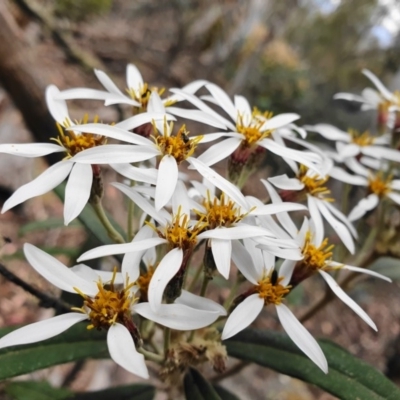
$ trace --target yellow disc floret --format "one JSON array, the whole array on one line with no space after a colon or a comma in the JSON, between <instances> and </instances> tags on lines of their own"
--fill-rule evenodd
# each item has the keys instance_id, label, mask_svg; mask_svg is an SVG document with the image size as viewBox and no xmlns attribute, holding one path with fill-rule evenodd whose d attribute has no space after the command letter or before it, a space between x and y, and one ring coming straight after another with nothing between
<instances>
[{"instance_id":1,"label":"yellow disc floret","mask_svg":"<svg viewBox=\"0 0 400 400\"><path fill-rule=\"evenodd\" d=\"M148 83L143 83L139 89L130 88L126 89L126 90L128 94L131 98L139 103L140 103L141 107L142 110L146 110L152 92L156 92L159 94L160 98L165 91L165 88L150 87ZM172 101L166 105L171 105L175 103Z\"/></svg>"},{"instance_id":2,"label":"yellow disc floret","mask_svg":"<svg viewBox=\"0 0 400 400\"><path fill-rule=\"evenodd\" d=\"M308 169L305 165L300 165L299 171L296 177L304 184L306 192L315 197L317 197L326 201L333 201L333 199L325 197L331 194L331 191L325 186L330 177L321 178L317 173L312 175L308 174Z\"/></svg>"},{"instance_id":3,"label":"yellow disc floret","mask_svg":"<svg viewBox=\"0 0 400 400\"><path fill-rule=\"evenodd\" d=\"M243 116L239 114L236 122L236 126L237 132L241 133L244 137L242 144L246 147L250 147L255 144L259 141L266 138L270 136L273 130L267 130L261 131L264 124L268 119L272 118L272 113L267 111L263 113L256 108L254 108L252 114L252 118L249 124L246 123Z\"/></svg>"},{"instance_id":4,"label":"yellow disc floret","mask_svg":"<svg viewBox=\"0 0 400 400\"><path fill-rule=\"evenodd\" d=\"M384 196L391 191L391 187L392 175L387 176L389 177L384 178L382 173L378 173L377 175L373 176L371 176L368 180L368 187L370 192L375 194L380 197Z\"/></svg>"},{"instance_id":5,"label":"yellow disc floret","mask_svg":"<svg viewBox=\"0 0 400 400\"><path fill-rule=\"evenodd\" d=\"M82 151L91 148L101 145L105 144L107 140L104 136L99 135L95 134L87 133L74 132L73 130L65 130L68 128L72 127L71 121L67 118L61 125L57 122L57 127L60 135L56 138L51 138L64 148L67 154L66 158L70 158ZM88 117L86 113L82 121L76 121L76 124L88 124ZM95 117L93 122L97 123L99 118Z\"/></svg>"},{"instance_id":6,"label":"yellow disc floret","mask_svg":"<svg viewBox=\"0 0 400 400\"><path fill-rule=\"evenodd\" d=\"M141 274L136 283L140 290L142 296L147 298L147 296L149 284L154 273L155 269L155 267L149 266L146 273Z\"/></svg>"},{"instance_id":7,"label":"yellow disc floret","mask_svg":"<svg viewBox=\"0 0 400 400\"><path fill-rule=\"evenodd\" d=\"M82 296L84 300L84 304L82 308L73 308L74 310L88 314L91 323L88 327L89 330L94 328L99 329L107 329L116 322L125 323L127 316L130 317L130 308L137 300L132 294L130 290L134 284L127 282L124 288L120 290L115 289L115 284L116 270L114 270L114 274L111 282L107 285L103 284L100 280L97 284L99 291L93 299L81 292L78 288L74 288L78 294Z\"/></svg>"},{"instance_id":8,"label":"yellow disc floret","mask_svg":"<svg viewBox=\"0 0 400 400\"><path fill-rule=\"evenodd\" d=\"M302 251L304 258L300 263L308 269L315 271L322 269L325 269L327 264L332 258L334 245L329 245L327 237L322 242L318 247L311 243L311 234L309 231L306 235L306 239Z\"/></svg>"},{"instance_id":9,"label":"yellow disc floret","mask_svg":"<svg viewBox=\"0 0 400 400\"><path fill-rule=\"evenodd\" d=\"M364 131L362 134L358 131L353 129L349 129L348 132L349 133L351 137L352 143L356 144L361 147L368 146L372 145L375 141L376 137L372 136L369 131Z\"/></svg>"},{"instance_id":10,"label":"yellow disc floret","mask_svg":"<svg viewBox=\"0 0 400 400\"><path fill-rule=\"evenodd\" d=\"M208 229L214 229L218 227L228 227L232 225L241 221L248 213L242 213L240 208L232 201L227 199L223 192L218 200L217 196L211 200L210 192L208 190L207 194L207 198L203 202L203 206L205 207L205 211L193 210L198 216L199 220L204 222Z\"/></svg>"},{"instance_id":11,"label":"yellow disc floret","mask_svg":"<svg viewBox=\"0 0 400 400\"><path fill-rule=\"evenodd\" d=\"M260 298L264 299L264 305L272 304L279 305L282 301L286 294L290 292L291 286L284 286L280 283L283 279L283 277L277 277L275 280L272 275L263 279L259 281L257 286L255 288L256 292L258 292Z\"/></svg>"},{"instance_id":12,"label":"yellow disc floret","mask_svg":"<svg viewBox=\"0 0 400 400\"><path fill-rule=\"evenodd\" d=\"M173 129L173 123L168 125L166 121L164 121L164 131L163 135L159 134L159 133L156 127L154 127L155 132L153 139L163 155L170 155L175 158L176 162L179 164L183 161L192 156L199 142L202 140L203 136L198 136L192 139L188 137L189 132L186 130L186 126L184 125L180 128L178 132L173 136L169 134Z\"/></svg>"}]
</instances>

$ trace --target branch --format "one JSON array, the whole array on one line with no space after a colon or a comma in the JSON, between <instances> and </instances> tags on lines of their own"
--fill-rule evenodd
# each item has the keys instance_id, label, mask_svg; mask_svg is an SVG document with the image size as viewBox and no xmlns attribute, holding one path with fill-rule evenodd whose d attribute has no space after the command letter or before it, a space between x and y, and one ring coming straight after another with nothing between
<instances>
[{"instance_id":1,"label":"branch","mask_svg":"<svg viewBox=\"0 0 400 400\"><path fill-rule=\"evenodd\" d=\"M71 312L71 306L59 299L49 296L37 289L32 286L20 278L15 275L4 266L5 265L0 264L0 274L6 278L9 281L20 287L40 300L39 305L44 308L54 308L57 312L62 313Z\"/></svg>"}]
</instances>

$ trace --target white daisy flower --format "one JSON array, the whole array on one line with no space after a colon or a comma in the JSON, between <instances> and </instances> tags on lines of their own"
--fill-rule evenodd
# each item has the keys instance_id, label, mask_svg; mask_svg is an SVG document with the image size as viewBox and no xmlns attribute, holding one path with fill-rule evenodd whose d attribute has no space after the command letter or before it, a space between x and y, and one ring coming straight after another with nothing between
<instances>
[{"instance_id":1,"label":"white daisy flower","mask_svg":"<svg viewBox=\"0 0 400 400\"><path fill-rule=\"evenodd\" d=\"M355 244L353 239L358 237L357 233L350 221L342 212L331 204L334 200L331 196L331 192L326 185L332 170L332 162L326 158L321 175L309 169L303 165L298 166L292 162L290 165L297 177L289 178L286 174L274 177L268 179L274 186L282 190L283 195L289 193L287 197L292 197L290 192L294 191L304 195L307 200L308 208L312 219L320 221L322 226L322 218L325 219L337 234L350 253L354 254L355 250ZM266 187L271 197L277 199L279 197L271 186L264 180L260 180Z\"/></svg>"},{"instance_id":2,"label":"white daisy flower","mask_svg":"<svg viewBox=\"0 0 400 400\"><path fill-rule=\"evenodd\" d=\"M113 82L106 73L100 70L94 70L96 77L107 91L85 88L77 88L65 90L59 93L57 98L63 100L85 99L104 100L106 105L121 104L127 104L137 108L139 112L144 112L149 111L148 107L152 93L156 93L161 97L166 90L155 87L151 87L148 83L144 82L142 75L136 66L128 63L126 71L126 80L127 86L126 93L123 93ZM168 107L168 113L188 119L197 121L205 120L209 125L221 128L225 126L207 113L197 110L190 110L173 107L174 104L185 99L176 93L161 100L164 107ZM204 80L197 80L190 83L182 88L185 92L193 94L208 82ZM123 127L126 129L132 129L134 128Z\"/></svg>"},{"instance_id":3,"label":"white daisy flower","mask_svg":"<svg viewBox=\"0 0 400 400\"><path fill-rule=\"evenodd\" d=\"M244 299L233 311L228 317L222 333L222 340L230 338L251 324L261 312L265 306L274 305L279 319L285 331L297 346L324 372L328 373L328 367L326 359L318 343L297 319L287 306L283 304L284 297L289 293L291 288L289 284L293 270L294 264L285 262L281 266L279 274L274 270L275 260L270 254L259 249L250 241L245 241L243 246L239 241L233 245L233 260L240 271L254 286L247 291Z\"/></svg>"},{"instance_id":4,"label":"white daisy flower","mask_svg":"<svg viewBox=\"0 0 400 400\"><path fill-rule=\"evenodd\" d=\"M66 188L64 206L64 222L66 226L81 213L89 198L94 174L99 174L99 168L94 165L73 162L74 156L89 149L99 148L106 144L105 136L85 132L84 125L80 125L81 131L74 130L75 125L69 116L65 101L56 99L59 93L58 88L51 84L46 91L46 99L49 110L57 124L59 131L59 137L53 140L57 143L0 144L0 152L25 157L38 157L58 152L64 152L66 156L63 160L53 165L35 179L16 190L3 206L2 213L29 199L43 194L55 188L69 176ZM164 114L149 113L131 117L130 126L139 126L154 119L165 118ZM140 161L147 158L153 154L152 150L143 149L136 152L136 160ZM87 122L86 117L83 122Z\"/></svg>"},{"instance_id":5,"label":"white daisy flower","mask_svg":"<svg viewBox=\"0 0 400 400\"><path fill-rule=\"evenodd\" d=\"M367 69L363 69L362 72L375 86L378 91L370 88L363 89L361 96L348 93L337 93L334 97L334 99L341 99L358 102L362 103L362 110L374 109L378 109L381 105L385 105L390 112L400 110L400 96L397 91L393 93L388 90L379 79L377 76Z\"/></svg>"},{"instance_id":6,"label":"white daisy flower","mask_svg":"<svg viewBox=\"0 0 400 400\"><path fill-rule=\"evenodd\" d=\"M203 102L195 96L178 89L170 89L174 93L180 95L204 112L208 112L225 124L229 132L224 135L229 138L212 146L197 159L210 166L230 156L233 162L244 165L254 153L260 149L265 149L286 159L297 161L311 168L316 168L316 164L321 161L320 156L311 152L306 152L295 150L285 147L282 138L287 136L287 130L279 131L279 129L289 125L301 116L291 113L274 116L270 113L262 113L257 110L252 111L248 101L242 96L235 96L234 103L222 89L211 83L205 85L213 97L205 96L222 108L229 116L231 120L221 117L213 111ZM209 139L215 140L216 136ZM278 136L282 140L277 140Z\"/></svg>"},{"instance_id":7,"label":"white daisy flower","mask_svg":"<svg viewBox=\"0 0 400 400\"><path fill-rule=\"evenodd\" d=\"M366 274L391 282L387 277L367 269L339 263L332 260L332 251L334 246L329 244L328 238L324 238L322 226L316 221L305 218L302 227L296 236L296 240L302 249L303 259L296 264L289 283L294 286L298 284L315 273L319 273L334 293L372 328L377 331L376 325L360 306L349 297L328 272L342 269ZM288 260L289 267L294 262Z\"/></svg>"},{"instance_id":8,"label":"white daisy flower","mask_svg":"<svg viewBox=\"0 0 400 400\"><path fill-rule=\"evenodd\" d=\"M342 162L347 158L362 155L379 159L383 159L391 161L400 162L400 151L383 146L390 146L391 139L389 135L373 136L367 131L361 133L350 128L348 132L345 132L329 124L318 124L313 126L304 126L305 129L319 133L326 139L335 141L337 153L339 157L337 161Z\"/></svg>"},{"instance_id":9,"label":"white daisy flower","mask_svg":"<svg viewBox=\"0 0 400 400\"><path fill-rule=\"evenodd\" d=\"M204 142L205 136L189 137L185 125L180 128L177 133L173 134L173 124L168 124L164 119L164 123L154 122L154 135L149 139L123 129L119 125L111 126L100 124L90 124L74 127L74 130L111 137L131 144L129 145L106 145L101 148L91 149L76 155L73 159L76 163L85 164L123 164L122 168L129 168L136 180L156 185L155 205L159 211L170 199L175 190L178 180L178 166L185 161L190 161L198 145ZM153 159L158 158L157 176L154 183L154 174L151 170L144 177L139 169L136 174L125 164L134 162ZM160 115L166 112L157 93L153 92L149 101L150 115ZM213 134L217 136L223 134ZM118 171L118 166L114 169Z\"/></svg>"},{"instance_id":10,"label":"white daisy flower","mask_svg":"<svg viewBox=\"0 0 400 400\"><path fill-rule=\"evenodd\" d=\"M38 342L58 335L77 323L86 320L90 321L88 328L107 329L107 343L111 358L123 368L143 378L148 378L148 373L144 358L136 349L133 337L139 339L138 331L131 318L131 312L135 307L135 298L131 290L133 284L126 278L123 289L117 290L113 277L106 288L95 272L89 273L88 266L83 274L87 279L76 273L51 256L32 245L26 243L24 247L25 256L35 270L51 283L63 290L73 293L78 293L85 299L82 309L72 308L75 311L31 324L14 331L0 339L0 348ZM93 276L98 281L93 280Z\"/></svg>"}]
</instances>

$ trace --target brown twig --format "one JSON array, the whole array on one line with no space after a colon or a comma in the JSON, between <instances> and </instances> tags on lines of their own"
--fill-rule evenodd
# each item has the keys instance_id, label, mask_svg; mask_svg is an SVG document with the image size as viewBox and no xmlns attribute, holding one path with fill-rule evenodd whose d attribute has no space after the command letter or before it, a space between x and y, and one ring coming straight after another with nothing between
<instances>
[{"instance_id":1,"label":"brown twig","mask_svg":"<svg viewBox=\"0 0 400 400\"><path fill-rule=\"evenodd\" d=\"M71 306L59 299L49 296L46 294L35 288L17 276L7 269L4 265L0 264L0 274L6 278L9 281L20 287L40 300L39 305L44 308L54 308L57 312L62 313L71 312Z\"/></svg>"}]
</instances>

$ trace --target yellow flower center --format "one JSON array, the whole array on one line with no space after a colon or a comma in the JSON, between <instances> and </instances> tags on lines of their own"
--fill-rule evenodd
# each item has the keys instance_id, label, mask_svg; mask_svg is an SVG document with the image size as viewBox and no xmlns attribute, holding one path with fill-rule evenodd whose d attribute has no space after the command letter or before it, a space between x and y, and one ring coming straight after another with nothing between
<instances>
[{"instance_id":1,"label":"yellow flower center","mask_svg":"<svg viewBox=\"0 0 400 400\"><path fill-rule=\"evenodd\" d=\"M325 269L327 262L331 260L333 254L332 251L335 245L329 245L327 237L326 237L318 247L311 243L311 234L309 231L306 235L306 238L302 253L304 257L301 263L305 267L314 271L321 269Z\"/></svg>"},{"instance_id":2,"label":"yellow flower center","mask_svg":"<svg viewBox=\"0 0 400 400\"><path fill-rule=\"evenodd\" d=\"M256 108L254 108L252 114L252 119L250 123L245 125L244 117L240 114L237 119L236 126L237 132L241 133L244 137L242 145L246 147L250 147L259 141L270 136L273 130L266 130L261 133L261 128L268 119L272 118L272 113L267 111L263 113Z\"/></svg>"},{"instance_id":3,"label":"yellow flower center","mask_svg":"<svg viewBox=\"0 0 400 400\"><path fill-rule=\"evenodd\" d=\"M207 195L207 199L203 200L203 204L206 210L203 212L198 210L194 210L198 217L200 221L204 222L208 229L214 229L221 226L228 227L235 223L239 222L249 213L242 214L240 207L237 207L235 203L231 200L227 200L223 192L218 200L216 196L212 201L210 197L210 193L208 190Z\"/></svg>"},{"instance_id":4,"label":"yellow flower center","mask_svg":"<svg viewBox=\"0 0 400 400\"><path fill-rule=\"evenodd\" d=\"M100 328L108 329L109 327L117 322L124 323L127 317L130 318L130 308L137 300L132 294L130 290L134 284L127 281L124 289L116 290L114 283L116 275L116 268L111 281L108 285L103 284L100 279L97 285L99 291L93 299L81 292L78 288L74 288L77 293L85 300L82 308L73 308L73 310L88 314L91 323L88 327L88 329L102 329Z\"/></svg>"},{"instance_id":5,"label":"yellow flower center","mask_svg":"<svg viewBox=\"0 0 400 400\"><path fill-rule=\"evenodd\" d=\"M307 174L308 169L305 165L300 165L299 171L297 177L305 186L305 190L312 196L317 197L326 201L333 201L335 199L324 197L331 194L331 192L325 185L330 177L322 178L317 174L311 175Z\"/></svg>"},{"instance_id":6,"label":"yellow flower center","mask_svg":"<svg viewBox=\"0 0 400 400\"><path fill-rule=\"evenodd\" d=\"M165 88L150 87L148 83L144 83L140 88L139 90L135 90L134 88L130 88L126 89L127 92L130 97L134 100L140 103L142 110L146 110L152 92L157 92L159 95L161 97L165 91ZM173 105L176 101L168 101L165 105L166 107L169 106Z\"/></svg>"},{"instance_id":7,"label":"yellow flower center","mask_svg":"<svg viewBox=\"0 0 400 400\"><path fill-rule=\"evenodd\" d=\"M66 119L61 125L57 122L57 127L60 135L56 138L52 138L50 139L56 142L64 148L67 154L66 158L70 158L82 151L91 148L101 145L105 144L108 140L103 136L89 133L85 133L75 132L71 130L65 130L72 126L70 119ZM84 117L81 121L75 121L79 125L88 123L88 116L86 113ZM94 123L98 123L98 117L96 116L93 121Z\"/></svg>"},{"instance_id":8,"label":"yellow flower center","mask_svg":"<svg viewBox=\"0 0 400 400\"><path fill-rule=\"evenodd\" d=\"M173 216L172 222L166 225L163 231L160 230L155 226L147 221L146 223L155 230L160 237L165 238L168 242L171 248L179 248L185 250L191 249L196 245L197 241L197 235L204 230L204 224L200 220L193 226L190 225L190 217L186 214L181 214L181 207L179 207L177 214Z\"/></svg>"},{"instance_id":9,"label":"yellow flower center","mask_svg":"<svg viewBox=\"0 0 400 400\"><path fill-rule=\"evenodd\" d=\"M373 176L371 176L368 180L368 187L370 192L375 194L380 197L384 196L391 191L391 187L392 175L390 175L386 178L383 177L382 173L378 173L377 175Z\"/></svg>"},{"instance_id":10,"label":"yellow flower center","mask_svg":"<svg viewBox=\"0 0 400 400\"><path fill-rule=\"evenodd\" d=\"M155 134L153 138L156 144L160 150L164 155L170 155L175 158L176 162L179 164L183 161L192 156L198 144L204 136L199 136L193 139L189 139L185 124L181 127L175 136L171 136L168 132L172 132L173 126L172 122L169 126L165 120L164 122L164 134L162 135L159 134L157 129L154 126Z\"/></svg>"},{"instance_id":11,"label":"yellow flower center","mask_svg":"<svg viewBox=\"0 0 400 400\"><path fill-rule=\"evenodd\" d=\"M276 277L276 271L274 271L270 277L267 277L259 281L257 286L255 288L256 292L258 292L260 298L264 299L264 305L272 304L279 305L282 301L286 294L290 292L291 286L284 286L279 283L283 280L283 277Z\"/></svg>"},{"instance_id":12,"label":"yellow flower center","mask_svg":"<svg viewBox=\"0 0 400 400\"><path fill-rule=\"evenodd\" d=\"M371 135L368 130L362 133L358 131L353 129L349 129L348 132L350 134L352 141L352 143L356 144L362 147L364 146L368 146L372 145L375 141L376 137L372 136Z\"/></svg>"}]
</instances>

